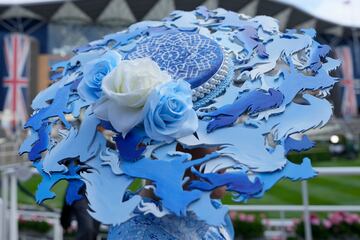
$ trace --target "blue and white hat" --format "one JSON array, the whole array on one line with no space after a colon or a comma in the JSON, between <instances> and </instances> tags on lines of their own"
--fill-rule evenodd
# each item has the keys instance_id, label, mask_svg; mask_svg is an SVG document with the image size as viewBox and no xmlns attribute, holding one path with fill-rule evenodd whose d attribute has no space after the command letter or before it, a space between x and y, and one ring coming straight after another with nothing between
<instances>
[{"instance_id":1,"label":"blue and white hat","mask_svg":"<svg viewBox=\"0 0 360 240\"><path fill-rule=\"evenodd\" d=\"M140 214L152 213L158 217L170 214L183 216L192 212L200 219L212 225L223 225L226 207L215 208L209 199L211 191L224 185L232 193L234 201L240 202L252 198L259 198L278 181L283 178L294 180L308 179L316 175L307 157L299 165L287 160L287 154L291 151L303 151L313 147L314 143L306 136L306 131L324 126L332 114L332 106L325 98L337 80L328 74L339 66L339 62L327 56L331 48L314 41L315 30L307 29L279 31L277 20L267 16L247 17L220 8L212 11L200 7L193 11L175 11L161 21L147 21L134 24L124 31L108 35L101 39L75 49L73 58L52 67L52 85L37 95L32 104L34 111L25 126L31 132L21 147L20 153L26 153L43 178L36 193L37 202L56 197L51 188L62 179L75 184L67 199L71 201L79 198L77 191L84 183L91 216L106 224L118 225ZM129 186L137 179L151 180L151 188L158 199L158 204L147 204L137 192L129 195ZM193 159L191 155L177 150L179 145L184 149L210 148L215 150L201 158ZM76 125L69 122L68 118L79 119L81 123ZM184 173L189 170L197 177L191 179ZM108 148L110 141L116 147ZM225 169L225 173L218 172Z\"/></svg>"}]
</instances>

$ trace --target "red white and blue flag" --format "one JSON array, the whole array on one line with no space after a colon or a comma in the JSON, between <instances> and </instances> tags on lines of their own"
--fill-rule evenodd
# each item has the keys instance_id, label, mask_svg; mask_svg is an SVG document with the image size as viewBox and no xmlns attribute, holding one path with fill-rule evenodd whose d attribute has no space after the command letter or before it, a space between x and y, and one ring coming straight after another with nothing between
<instances>
[{"instance_id":1,"label":"red white and blue flag","mask_svg":"<svg viewBox=\"0 0 360 240\"><path fill-rule=\"evenodd\" d=\"M358 106L355 85L359 80L355 78L354 73L353 63L353 59L351 49L352 48L344 46L345 47L340 47L336 48L336 53L338 58L342 59L342 66L341 64L342 72L342 79L340 82L343 87L344 91L343 92L343 96L341 106L341 112L344 117L353 117L357 115L358 110Z\"/></svg>"},{"instance_id":2,"label":"red white and blue flag","mask_svg":"<svg viewBox=\"0 0 360 240\"><path fill-rule=\"evenodd\" d=\"M16 129L23 124L24 124L27 118L27 92L29 80L28 75L28 63L30 48L30 37L19 33L13 33L5 36L4 39L4 56L7 75L4 76L3 81L3 87L7 88L3 112L3 118L5 114L8 121L7 128Z\"/></svg>"}]
</instances>

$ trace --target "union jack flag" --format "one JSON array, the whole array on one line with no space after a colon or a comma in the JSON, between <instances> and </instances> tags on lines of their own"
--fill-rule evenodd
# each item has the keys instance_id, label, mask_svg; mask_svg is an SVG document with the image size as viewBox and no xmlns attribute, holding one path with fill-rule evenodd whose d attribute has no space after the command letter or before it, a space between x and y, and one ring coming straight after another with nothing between
<instances>
[{"instance_id":1,"label":"union jack flag","mask_svg":"<svg viewBox=\"0 0 360 240\"><path fill-rule=\"evenodd\" d=\"M344 88L341 109L343 117L352 117L357 115L358 110L358 106L355 88L355 84L358 79L355 79L354 73L352 53L350 47L339 47L335 50L337 55L342 61L342 66L341 64L343 78L340 82Z\"/></svg>"},{"instance_id":2,"label":"union jack flag","mask_svg":"<svg viewBox=\"0 0 360 240\"><path fill-rule=\"evenodd\" d=\"M7 74L3 79L3 86L7 88L7 89L3 111L8 114L7 118L11 121L8 126L15 130L19 126L24 124L28 116L26 104L27 102L27 89L29 80L27 74L27 65L30 48L30 37L19 33L12 33L4 37L4 51Z\"/></svg>"}]
</instances>

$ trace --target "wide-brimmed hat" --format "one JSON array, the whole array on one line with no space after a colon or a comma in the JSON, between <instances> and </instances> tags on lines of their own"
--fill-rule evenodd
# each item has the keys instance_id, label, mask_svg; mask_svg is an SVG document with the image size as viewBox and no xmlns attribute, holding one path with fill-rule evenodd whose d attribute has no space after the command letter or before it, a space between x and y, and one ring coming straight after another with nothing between
<instances>
[{"instance_id":1,"label":"wide-brimmed hat","mask_svg":"<svg viewBox=\"0 0 360 240\"><path fill-rule=\"evenodd\" d=\"M73 58L52 67L52 84L35 98L32 104L34 111L25 126L31 133L20 148L20 153L28 152L30 160L43 177L36 195L38 202L55 197L50 188L59 181L65 179L74 184L68 197L69 201L78 199L77 191L84 183L91 215L105 224L119 224L136 215L150 213L159 217L170 214L182 216L192 212L200 219L212 225L222 225L227 211L225 207L215 207L211 200L211 191L224 185L232 193L235 201L242 201L254 197L260 197L278 181L283 178L298 180L310 178L316 175L311 166L310 160L306 158L299 164L291 163L286 156L291 151L302 151L313 147L314 143L305 135L306 131L324 126L332 114L332 106L325 98L337 80L328 73L338 67L339 62L327 56L331 49L314 41L315 33L313 29L288 30L280 33L277 20L267 16L247 17L221 8L211 11L202 6L193 11L175 11L161 21L147 21L134 24L124 31L108 35L101 39L75 49ZM144 187L152 190L157 199L156 203L146 201L136 192L130 194L129 185L135 186L136 179L147 179L150 184ZM191 153L199 149L212 149L202 157L192 159ZM78 119L77 123L69 122L69 118Z\"/></svg>"}]
</instances>

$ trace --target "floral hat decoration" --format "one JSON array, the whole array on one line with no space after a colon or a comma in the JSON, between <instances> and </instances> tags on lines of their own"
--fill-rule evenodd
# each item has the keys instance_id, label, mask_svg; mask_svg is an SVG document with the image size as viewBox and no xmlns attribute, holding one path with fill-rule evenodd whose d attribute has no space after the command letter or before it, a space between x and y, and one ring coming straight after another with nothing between
<instances>
[{"instance_id":1,"label":"floral hat decoration","mask_svg":"<svg viewBox=\"0 0 360 240\"><path fill-rule=\"evenodd\" d=\"M138 215L151 213L159 217L169 214L184 216L191 212L211 225L221 226L228 209L224 206L215 208L211 201L210 191L225 185L235 201L241 202L251 198L259 198L280 179L303 180L317 175L307 157L299 165L287 160L287 154L292 151L303 151L311 148L315 145L305 134L307 130L323 127L332 114L332 106L325 98L337 80L328 73L339 66L339 61L327 56L331 48L314 41L315 30L309 29L279 31L277 20L266 16L247 17L224 9L209 10L201 6L193 11L175 11L161 21L145 21L134 24L124 31L108 35L101 39L75 49L73 58L51 67L51 86L39 93L31 104L34 111L25 126L30 133L20 148L20 154L28 153L29 159L43 177L35 196L38 202L56 197L51 189L60 179L74 183L66 198L70 202L79 198L78 190L84 185L91 215L102 223L112 225L120 224ZM158 200L157 204L146 202L136 191L127 197L130 185L137 179L146 179ZM178 150L180 145L182 149L215 149L201 158L193 159L191 154ZM196 178L185 177L189 170ZM78 124L67 120L71 118L77 120Z\"/></svg>"}]
</instances>

